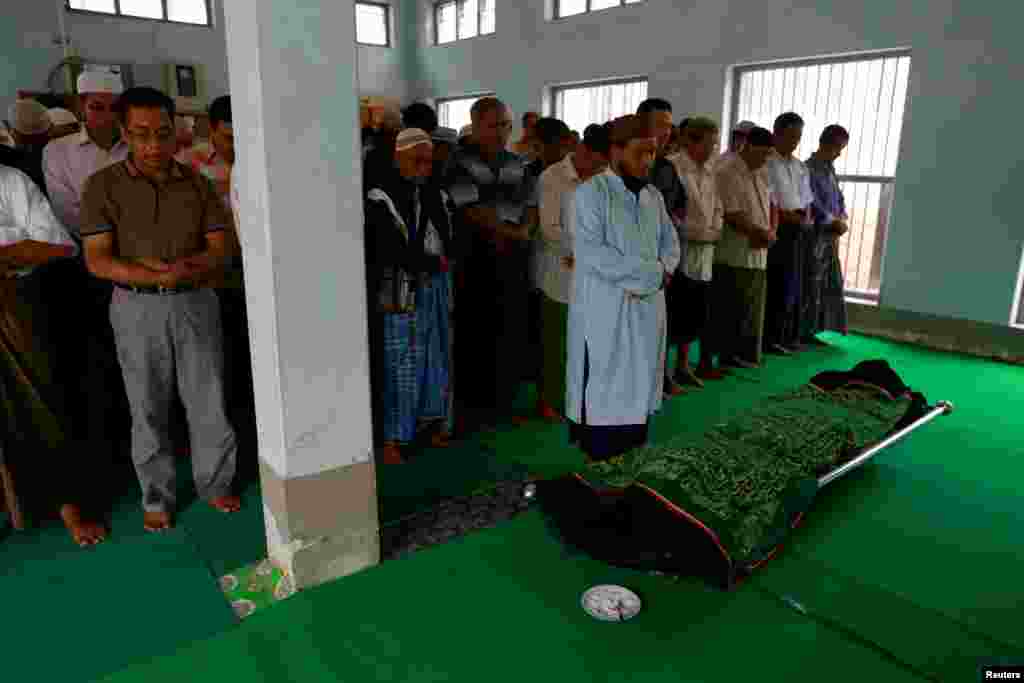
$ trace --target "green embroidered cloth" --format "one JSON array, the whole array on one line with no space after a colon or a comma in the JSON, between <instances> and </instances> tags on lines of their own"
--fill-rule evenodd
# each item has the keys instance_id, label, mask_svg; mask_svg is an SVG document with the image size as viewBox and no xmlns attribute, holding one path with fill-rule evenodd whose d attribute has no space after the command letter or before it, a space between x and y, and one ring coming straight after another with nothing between
<instances>
[{"instance_id":1,"label":"green embroidered cloth","mask_svg":"<svg viewBox=\"0 0 1024 683\"><path fill-rule=\"evenodd\" d=\"M909 399L891 400L870 387L848 387L827 393L809 385L767 398L749 413L738 416L698 437L686 436L669 442L638 449L610 461L590 464L581 474L587 481L622 488L634 485L647 486L712 529L736 566L756 563L782 540L796 513L807 509L817 490L816 479L885 437L910 407Z\"/></svg>"}]
</instances>

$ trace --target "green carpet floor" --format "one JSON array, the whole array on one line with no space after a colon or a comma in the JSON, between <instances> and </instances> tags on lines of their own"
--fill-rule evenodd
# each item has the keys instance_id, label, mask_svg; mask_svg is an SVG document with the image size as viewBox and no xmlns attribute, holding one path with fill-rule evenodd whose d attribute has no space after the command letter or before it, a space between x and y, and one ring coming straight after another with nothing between
<instances>
[{"instance_id":1,"label":"green carpet floor","mask_svg":"<svg viewBox=\"0 0 1024 683\"><path fill-rule=\"evenodd\" d=\"M770 360L761 372L747 372L670 402L652 425L656 442L682 432L696 433L747 408L765 394L792 388L822 369L845 369L866 358L886 358L910 385L933 400L952 399L957 409L879 456L875 463L828 487L780 556L732 594L719 593L696 583L615 570L571 554L550 537L535 512L492 530L304 592L237 625L211 577L256 560L265 552L257 486L248 487L243 517L226 518L194 504L183 515L180 531L160 541L131 531L139 523L134 506L118 511L115 541L88 553L72 549L56 528L0 540L5 614L26 615L0 625L5 680L89 680L120 670L110 681L233 680L302 681L446 681L543 679L668 681L811 680L975 680L977 658L998 657L1023 662L1024 553L1019 553L1020 491L1024 460L1024 369L858 337L832 338L833 348ZM581 463L580 453L566 445L565 427L536 425L481 436L450 452L427 453L407 468L380 468L379 494L385 522L512 472L560 475ZM600 580L626 584L646 600L642 615L628 624L593 623L577 606L581 591ZM89 629L89 638L54 657L53 630Z\"/></svg>"}]
</instances>

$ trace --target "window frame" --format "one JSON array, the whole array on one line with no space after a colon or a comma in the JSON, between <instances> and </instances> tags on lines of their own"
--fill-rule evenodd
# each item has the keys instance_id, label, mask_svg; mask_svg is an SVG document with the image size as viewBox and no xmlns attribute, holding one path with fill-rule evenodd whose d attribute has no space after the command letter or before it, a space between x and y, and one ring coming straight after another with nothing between
<instances>
[{"instance_id":1,"label":"window frame","mask_svg":"<svg viewBox=\"0 0 1024 683\"><path fill-rule=\"evenodd\" d=\"M739 122L739 112L742 76L747 73L779 68L795 68L829 66L891 58L913 58L912 49L908 47L837 55L761 61L739 64L730 67L727 82L727 94L729 127L722 130L723 146L728 143L730 130ZM897 154L897 168L892 176L857 175L851 174L836 175L840 183L858 183L879 185L878 216L885 216L885 221L874 241L870 267L869 281L874 280L878 282L878 292L847 287L846 263L843 259L844 275L844 295L848 302L878 306L880 301L884 271L884 258L891 226L899 159ZM908 81L903 104L904 124L906 120L911 90L908 70ZM912 60L908 69L912 67Z\"/></svg>"},{"instance_id":2,"label":"window frame","mask_svg":"<svg viewBox=\"0 0 1024 683\"><path fill-rule=\"evenodd\" d=\"M558 97L560 92L568 90L574 90L608 86L641 83L646 83L649 90L650 80L649 76L628 76L606 79L555 84L547 87L548 100L546 108L550 116L563 119L564 113L558 111Z\"/></svg>"},{"instance_id":3,"label":"window frame","mask_svg":"<svg viewBox=\"0 0 1024 683\"><path fill-rule=\"evenodd\" d=\"M459 5L465 2L465 0L436 0L432 3L433 23L433 35L435 47L446 46L465 41L496 35L496 20L494 30L487 33L483 33L479 32L479 28L482 23L482 2L478 4L477 21L478 32L475 35L464 38L459 38ZM438 15L440 7L452 3L456 4L455 39L444 42L440 42L439 37L439 26ZM495 5L495 19L496 17L496 8L497 0L491 0Z\"/></svg>"},{"instance_id":4,"label":"window frame","mask_svg":"<svg viewBox=\"0 0 1024 683\"><path fill-rule=\"evenodd\" d=\"M1012 304L1009 325L1014 328L1024 330L1024 245L1021 246L1021 256Z\"/></svg>"},{"instance_id":5,"label":"window frame","mask_svg":"<svg viewBox=\"0 0 1024 683\"><path fill-rule=\"evenodd\" d=\"M496 93L492 91L485 91L487 92L474 93L434 98L432 101L433 106L438 115L439 121L439 125L445 125L440 121L441 105L444 103L463 100L471 100L475 101L487 97L497 97Z\"/></svg>"},{"instance_id":6,"label":"window frame","mask_svg":"<svg viewBox=\"0 0 1024 683\"><path fill-rule=\"evenodd\" d=\"M356 27L356 44L361 46L383 48L389 48L393 47L392 36L392 8L391 3L380 0L359 0L353 3L355 12L358 5L365 5L383 8L385 12L384 18L386 42L382 46L381 44L360 42L358 38L358 24Z\"/></svg>"},{"instance_id":7,"label":"window frame","mask_svg":"<svg viewBox=\"0 0 1024 683\"><path fill-rule=\"evenodd\" d=\"M168 0L161 0L163 19L152 18L129 15L121 13L121 0L114 0L114 13L92 10L76 9L71 7L71 0L65 0L64 8L67 13L130 20L152 22L198 28L213 28L213 0L204 0L208 22L201 24L168 19Z\"/></svg>"},{"instance_id":8,"label":"window frame","mask_svg":"<svg viewBox=\"0 0 1024 683\"><path fill-rule=\"evenodd\" d=\"M627 2L627 0L618 0L619 4L616 6L597 9L591 9L592 0L585 0L586 4L586 8L584 12L565 16L561 15L561 6L562 0L552 0L553 4L552 11L552 21L569 20L587 15L592 13L618 9L632 5L638 5L643 4L647 0L637 0L634 2Z\"/></svg>"}]
</instances>

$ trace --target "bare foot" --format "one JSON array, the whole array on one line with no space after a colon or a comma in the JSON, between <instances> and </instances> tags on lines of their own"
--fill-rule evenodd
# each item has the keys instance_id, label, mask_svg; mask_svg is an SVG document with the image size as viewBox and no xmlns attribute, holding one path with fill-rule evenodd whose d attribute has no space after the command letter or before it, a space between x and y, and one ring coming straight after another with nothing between
<instances>
[{"instance_id":1,"label":"bare foot","mask_svg":"<svg viewBox=\"0 0 1024 683\"><path fill-rule=\"evenodd\" d=\"M431 438L430 442L432 448L448 448L450 444L451 435L445 431L441 431L434 434Z\"/></svg>"},{"instance_id":2,"label":"bare foot","mask_svg":"<svg viewBox=\"0 0 1024 683\"><path fill-rule=\"evenodd\" d=\"M561 422L562 420L561 416L545 401L538 401L537 406L537 415L543 420L549 422Z\"/></svg>"},{"instance_id":3,"label":"bare foot","mask_svg":"<svg viewBox=\"0 0 1024 683\"><path fill-rule=\"evenodd\" d=\"M90 521L83 521L80 510L77 505L67 504L60 508L61 517L74 542L81 547L87 547L95 545L104 541L106 537L106 530L103 524Z\"/></svg>"},{"instance_id":4,"label":"bare foot","mask_svg":"<svg viewBox=\"0 0 1024 683\"><path fill-rule=\"evenodd\" d=\"M390 465L404 464L399 445L392 443L385 443L381 450L381 463Z\"/></svg>"},{"instance_id":5,"label":"bare foot","mask_svg":"<svg viewBox=\"0 0 1024 683\"><path fill-rule=\"evenodd\" d=\"M517 415L513 415L510 420L513 426L518 427L524 426L529 422L529 418L523 416Z\"/></svg>"},{"instance_id":6,"label":"bare foot","mask_svg":"<svg viewBox=\"0 0 1024 683\"><path fill-rule=\"evenodd\" d=\"M174 525L173 517L171 513L165 512L144 512L144 527L146 531L153 532L159 532L171 529Z\"/></svg>"},{"instance_id":7,"label":"bare foot","mask_svg":"<svg viewBox=\"0 0 1024 683\"><path fill-rule=\"evenodd\" d=\"M227 513L233 513L238 512L241 508L241 502L238 496L229 495L216 497L208 501L209 505L220 512Z\"/></svg>"}]
</instances>

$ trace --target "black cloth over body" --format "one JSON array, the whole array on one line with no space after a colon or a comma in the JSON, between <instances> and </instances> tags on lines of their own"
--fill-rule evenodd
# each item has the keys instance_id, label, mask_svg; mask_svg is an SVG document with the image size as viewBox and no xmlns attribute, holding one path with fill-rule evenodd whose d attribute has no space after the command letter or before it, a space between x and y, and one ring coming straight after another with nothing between
<instances>
[{"instance_id":1,"label":"black cloth over body","mask_svg":"<svg viewBox=\"0 0 1024 683\"><path fill-rule=\"evenodd\" d=\"M778 231L778 240L768 249L767 286L764 343L768 345L779 344L786 346L798 344L800 340L800 322L799 318L803 277L803 259L805 250L803 244L805 227L799 224L780 224Z\"/></svg>"},{"instance_id":2,"label":"black cloth over body","mask_svg":"<svg viewBox=\"0 0 1024 683\"><path fill-rule=\"evenodd\" d=\"M588 425L586 413L586 394L589 378L589 350L585 349L581 414L581 423L569 422L569 443L578 445L592 461L608 460L646 444L649 430L649 420L641 424L631 425Z\"/></svg>"},{"instance_id":3,"label":"black cloth over body","mask_svg":"<svg viewBox=\"0 0 1024 683\"><path fill-rule=\"evenodd\" d=\"M678 271L671 283L668 293L668 305L671 310L668 320L669 341L673 344L689 344L703 338L709 320L710 302L710 281L706 282L689 278Z\"/></svg>"}]
</instances>

